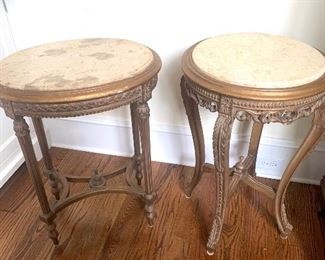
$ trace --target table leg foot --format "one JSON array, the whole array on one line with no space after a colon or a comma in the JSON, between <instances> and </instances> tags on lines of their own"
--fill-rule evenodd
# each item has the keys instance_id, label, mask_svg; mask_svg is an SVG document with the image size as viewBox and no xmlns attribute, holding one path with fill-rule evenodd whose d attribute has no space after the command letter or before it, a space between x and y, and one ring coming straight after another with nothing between
<instances>
[{"instance_id":1,"label":"table leg foot","mask_svg":"<svg viewBox=\"0 0 325 260\"><path fill-rule=\"evenodd\" d=\"M51 210L47 196L44 187L37 162L31 139L30 134L29 126L28 125L23 117L17 116L14 120L14 130L16 135L18 139L26 161L27 168L32 180L35 192L39 201L40 206L42 210L41 220L45 223L47 228L49 237L51 238L54 244L58 244L58 233L56 229L56 225L54 221L55 215Z\"/></svg>"},{"instance_id":2,"label":"table leg foot","mask_svg":"<svg viewBox=\"0 0 325 260\"><path fill-rule=\"evenodd\" d=\"M48 237L52 240L54 245L58 245L59 242L58 237L59 234L56 228L56 224L54 220L56 216L55 214L51 213L51 214L47 216L43 215L40 216L41 221L42 221L46 224L46 228L48 233Z\"/></svg>"},{"instance_id":3,"label":"table leg foot","mask_svg":"<svg viewBox=\"0 0 325 260\"><path fill-rule=\"evenodd\" d=\"M308 154L318 142L324 132L325 120L325 112L324 107L315 111L314 117L313 124L309 132L304 141L301 145L292 159L289 163L282 177L277 190L275 200L275 212L277 224L282 238L286 238L294 227L288 222L287 217L286 210L284 202L287 189L293 174L299 165Z\"/></svg>"},{"instance_id":4,"label":"table leg foot","mask_svg":"<svg viewBox=\"0 0 325 260\"><path fill-rule=\"evenodd\" d=\"M151 194L149 195L145 195L145 214L147 218L148 223L150 227L153 227L155 217L156 217L154 210L154 208L153 204L156 196L154 195L156 194Z\"/></svg>"},{"instance_id":5,"label":"table leg foot","mask_svg":"<svg viewBox=\"0 0 325 260\"><path fill-rule=\"evenodd\" d=\"M142 163L143 167L142 168L144 180L144 185L145 193L144 197L145 205L145 212L149 225L152 226L155 218L154 206L154 202L156 199L156 194L153 190L152 177L151 156L150 147L150 129L149 122L150 110L146 101L142 103L138 103L136 109L137 116L139 120L139 132L141 147L142 154L141 159L142 157Z\"/></svg>"},{"instance_id":6,"label":"table leg foot","mask_svg":"<svg viewBox=\"0 0 325 260\"><path fill-rule=\"evenodd\" d=\"M208 249L207 248L207 253L209 256L213 256L215 252Z\"/></svg>"},{"instance_id":7,"label":"table leg foot","mask_svg":"<svg viewBox=\"0 0 325 260\"><path fill-rule=\"evenodd\" d=\"M283 239L287 239L287 238L291 232L293 228L293 226L288 222L286 212L285 205L283 204L282 203L280 215L281 223L279 226L280 233L280 237Z\"/></svg>"}]
</instances>

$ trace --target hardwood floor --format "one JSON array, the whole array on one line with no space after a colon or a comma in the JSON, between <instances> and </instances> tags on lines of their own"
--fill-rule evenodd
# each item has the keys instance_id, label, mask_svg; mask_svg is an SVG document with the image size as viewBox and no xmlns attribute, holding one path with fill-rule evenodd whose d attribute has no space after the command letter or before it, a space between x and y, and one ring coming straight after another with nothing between
<instances>
[{"instance_id":1,"label":"hardwood floor","mask_svg":"<svg viewBox=\"0 0 325 260\"><path fill-rule=\"evenodd\" d=\"M159 194L155 209L158 215L153 228L148 227L143 211L143 204L139 199L121 194L108 194L86 199L71 206L59 213L56 221L60 235L60 246L55 249L47 235L44 225L38 220L39 207L26 169L23 165L6 185L0 191L0 259L161 259L275 259L325 259L325 230L324 219L318 219L317 206L320 194L320 187L293 183L289 187L287 198L288 217L295 228L287 240L281 240L275 224L273 205L267 198L242 184L234 194L227 209L223 231L215 256L211 257L206 255L205 244L213 214L215 187L213 174L206 172L191 199L186 199L181 187L182 177L191 174L191 168L182 166L160 163L153 163L154 182ZM93 169L105 170L119 167L125 163L126 159L121 157L109 156L56 148L52 148L51 152L53 156L55 165L60 171L69 174L87 175ZM277 181L261 179L265 183L276 187ZM83 188L76 185L72 187L72 193ZM42 161L39 166L44 168Z\"/></svg>"}]
</instances>

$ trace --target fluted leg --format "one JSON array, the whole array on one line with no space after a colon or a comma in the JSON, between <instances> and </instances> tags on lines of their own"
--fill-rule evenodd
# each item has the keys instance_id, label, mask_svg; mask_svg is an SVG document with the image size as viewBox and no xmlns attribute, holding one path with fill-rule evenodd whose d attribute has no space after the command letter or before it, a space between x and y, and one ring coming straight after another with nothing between
<instances>
[{"instance_id":1,"label":"fluted leg","mask_svg":"<svg viewBox=\"0 0 325 260\"><path fill-rule=\"evenodd\" d=\"M275 203L275 210L278 227L282 237L286 238L292 229L292 225L288 222L286 212L285 206L284 202L287 189L293 174L300 163L313 148L317 143L321 137L324 132L325 128L325 108L315 111L314 119L313 124L309 132L304 141L288 165L282 177L276 194Z\"/></svg>"},{"instance_id":2,"label":"fluted leg","mask_svg":"<svg viewBox=\"0 0 325 260\"><path fill-rule=\"evenodd\" d=\"M187 94L186 87L186 82L183 76L181 82L181 92L186 112L190 126L195 150L195 157L196 159L194 173L192 178L190 182L185 184L185 193L187 197L191 196L192 192L200 180L202 175L202 168L205 162L205 148L204 139L201 121L198 106L192 98Z\"/></svg>"},{"instance_id":3,"label":"fluted leg","mask_svg":"<svg viewBox=\"0 0 325 260\"><path fill-rule=\"evenodd\" d=\"M142 154L143 172L145 190L146 194L144 198L145 202L145 210L146 216L148 220L149 225L152 226L155 217L154 208L154 202L156 198L156 194L153 190L152 179L151 156L150 147L150 131L149 122L150 110L148 105L146 102L144 103L137 104L137 112L139 120L139 125L141 145Z\"/></svg>"},{"instance_id":4,"label":"fluted leg","mask_svg":"<svg viewBox=\"0 0 325 260\"><path fill-rule=\"evenodd\" d=\"M137 105L136 103L132 103L130 106L131 111L132 129L133 133L134 151L134 157L136 165L135 166L136 174L136 178L139 186L141 184L143 176L142 171L142 163L140 147L139 128L139 120L136 109L137 109Z\"/></svg>"},{"instance_id":5,"label":"fluted leg","mask_svg":"<svg viewBox=\"0 0 325 260\"><path fill-rule=\"evenodd\" d=\"M59 181L58 178L58 172L54 169L52 160L49 151L48 144L45 133L43 124L42 119L37 117L33 117L32 119L33 123L39 143L46 169L47 169L46 174L47 175L49 180L49 184L51 188L51 191L57 201L58 200L60 199Z\"/></svg>"},{"instance_id":6,"label":"fluted leg","mask_svg":"<svg viewBox=\"0 0 325 260\"><path fill-rule=\"evenodd\" d=\"M51 211L48 200L39 171L30 135L30 131L28 125L23 117L16 117L14 120L14 130L19 142L26 161L27 168L32 178L34 188L38 198L43 214L40 215L41 220L47 224L48 236L52 240L54 244L58 244L58 233L56 229L56 225L54 221L56 215Z\"/></svg>"},{"instance_id":7,"label":"fluted leg","mask_svg":"<svg viewBox=\"0 0 325 260\"><path fill-rule=\"evenodd\" d=\"M254 158L252 164L248 170L251 175L256 176L256 171L255 173L256 166L256 162L257 156L260 140L262 133L263 128L263 124L259 122L254 122L253 125L252 130L249 147L248 152L248 157L246 158L250 159L252 157Z\"/></svg>"},{"instance_id":8,"label":"fluted leg","mask_svg":"<svg viewBox=\"0 0 325 260\"><path fill-rule=\"evenodd\" d=\"M207 246L207 251L209 255L214 254L215 249L221 233L226 205L229 193L229 177L230 173L229 166L229 146L233 121L231 116L219 110L218 118L215 124L213 135L213 146L214 162L216 170L216 189L217 193L216 202L216 209L215 216L213 221L212 228L208 241Z\"/></svg>"}]
</instances>

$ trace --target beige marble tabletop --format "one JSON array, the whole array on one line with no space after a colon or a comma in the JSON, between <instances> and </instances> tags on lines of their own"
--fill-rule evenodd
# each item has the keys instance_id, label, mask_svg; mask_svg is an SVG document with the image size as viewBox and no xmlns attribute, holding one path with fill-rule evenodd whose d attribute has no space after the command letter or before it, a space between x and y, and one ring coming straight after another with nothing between
<instances>
[{"instance_id":1,"label":"beige marble tabletop","mask_svg":"<svg viewBox=\"0 0 325 260\"><path fill-rule=\"evenodd\" d=\"M283 36L255 33L236 33L222 35L202 41L194 48L192 55L193 61L198 68L205 74L217 80L229 83L248 87L263 88L285 88L298 86L312 82L321 77L325 72L325 58L321 53L312 47L306 44Z\"/></svg>"},{"instance_id":2,"label":"beige marble tabletop","mask_svg":"<svg viewBox=\"0 0 325 260\"><path fill-rule=\"evenodd\" d=\"M66 41L47 44L20 51L0 61L0 83L3 87L22 90L48 91L67 90L86 88L114 82L135 76L144 71L150 64L153 60L153 54L150 49L140 44L126 40L93 38L95 39L87 39Z\"/></svg>"}]
</instances>

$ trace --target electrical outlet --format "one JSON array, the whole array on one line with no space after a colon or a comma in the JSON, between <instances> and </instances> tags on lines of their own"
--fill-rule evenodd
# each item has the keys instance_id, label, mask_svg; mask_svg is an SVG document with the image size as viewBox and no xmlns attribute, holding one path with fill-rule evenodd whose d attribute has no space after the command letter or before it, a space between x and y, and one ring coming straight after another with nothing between
<instances>
[{"instance_id":1,"label":"electrical outlet","mask_svg":"<svg viewBox=\"0 0 325 260\"><path fill-rule=\"evenodd\" d=\"M279 159L263 158L258 158L256 167L259 168L267 170L282 170L284 165L284 161L283 159Z\"/></svg>"}]
</instances>

